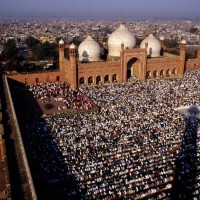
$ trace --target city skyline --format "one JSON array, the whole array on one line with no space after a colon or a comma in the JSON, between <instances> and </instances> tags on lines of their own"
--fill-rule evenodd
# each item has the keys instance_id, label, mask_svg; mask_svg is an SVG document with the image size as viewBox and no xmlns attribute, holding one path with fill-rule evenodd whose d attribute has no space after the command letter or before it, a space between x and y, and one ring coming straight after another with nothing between
<instances>
[{"instance_id":1,"label":"city skyline","mask_svg":"<svg viewBox=\"0 0 200 200\"><path fill-rule=\"evenodd\" d=\"M134 0L103 0L99 1L85 0L78 0L74 1L64 0L45 0L41 1L37 0L33 1L27 0L1 0L0 14L0 18L55 18L67 17L72 18L136 18L189 18L200 18L200 0L168 0L164 1L158 0L142 0L138 1Z\"/></svg>"}]
</instances>

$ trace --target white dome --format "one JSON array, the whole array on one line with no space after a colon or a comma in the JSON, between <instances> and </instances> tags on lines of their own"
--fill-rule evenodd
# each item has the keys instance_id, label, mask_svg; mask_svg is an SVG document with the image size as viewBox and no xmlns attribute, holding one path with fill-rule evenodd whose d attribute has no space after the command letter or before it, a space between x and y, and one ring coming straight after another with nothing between
<instances>
[{"instance_id":1,"label":"white dome","mask_svg":"<svg viewBox=\"0 0 200 200\"><path fill-rule=\"evenodd\" d=\"M59 42L59 46L60 45L64 44L64 40L62 38Z\"/></svg>"},{"instance_id":2,"label":"white dome","mask_svg":"<svg viewBox=\"0 0 200 200\"><path fill-rule=\"evenodd\" d=\"M160 56L161 46L160 41L151 34L141 42L140 47L141 48L145 48L145 43L148 43L147 51L147 55L149 55L151 57L158 57Z\"/></svg>"},{"instance_id":3,"label":"white dome","mask_svg":"<svg viewBox=\"0 0 200 200\"><path fill-rule=\"evenodd\" d=\"M100 45L90 36L88 36L79 46L78 48L79 58L80 61L90 61L90 62L94 61L98 61L100 60L100 56L101 50Z\"/></svg>"},{"instance_id":4,"label":"white dome","mask_svg":"<svg viewBox=\"0 0 200 200\"><path fill-rule=\"evenodd\" d=\"M124 24L120 24L119 28L111 34L109 38L108 37L108 42L109 56L115 56L119 57L120 55L121 48L121 44L124 44L124 48L128 48L130 49L134 48L136 44L136 40L134 35L128 30L127 29Z\"/></svg>"},{"instance_id":5,"label":"white dome","mask_svg":"<svg viewBox=\"0 0 200 200\"><path fill-rule=\"evenodd\" d=\"M75 49L77 47L72 43L69 48L71 49Z\"/></svg>"}]
</instances>

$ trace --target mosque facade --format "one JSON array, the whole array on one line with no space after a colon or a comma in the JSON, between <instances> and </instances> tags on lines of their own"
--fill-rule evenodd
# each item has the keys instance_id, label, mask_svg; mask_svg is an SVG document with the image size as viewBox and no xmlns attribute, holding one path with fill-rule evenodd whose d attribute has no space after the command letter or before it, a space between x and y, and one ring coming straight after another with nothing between
<instances>
[{"instance_id":1,"label":"mosque facade","mask_svg":"<svg viewBox=\"0 0 200 200\"><path fill-rule=\"evenodd\" d=\"M162 36L159 40L151 34L141 42L140 47L136 47L136 41L135 37L126 27L122 22L117 30L112 33L108 39L108 52L106 60L102 60L101 57L102 52L99 44L89 35L77 48L73 43L69 46L69 57L65 58L65 42L61 39L59 42L59 70L53 72L22 74L13 75L8 77L26 84L31 84L47 82L63 81L67 80L73 89L81 87L81 86L106 84L113 83L126 83L131 76L135 76L144 81L156 79L183 78L184 72L191 69L200 68L200 40L199 43L197 57L196 59L186 60L185 56L186 52L186 41L182 40L180 44L180 55L175 55L164 52L164 39Z\"/></svg>"}]
</instances>

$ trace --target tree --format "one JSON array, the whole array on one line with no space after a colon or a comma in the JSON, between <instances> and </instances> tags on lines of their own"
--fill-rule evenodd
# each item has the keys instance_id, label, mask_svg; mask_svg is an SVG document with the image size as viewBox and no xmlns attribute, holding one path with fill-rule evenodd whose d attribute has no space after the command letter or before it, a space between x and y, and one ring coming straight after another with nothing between
<instances>
[{"instance_id":1,"label":"tree","mask_svg":"<svg viewBox=\"0 0 200 200\"><path fill-rule=\"evenodd\" d=\"M2 55L3 59L7 60L14 59L17 57L17 50L16 43L14 39L8 39L7 42L4 43Z\"/></svg>"},{"instance_id":2,"label":"tree","mask_svg":"<svg viewBox=\"0 0 200 200\"><path fill-rule=\"evenodd\" d=\"M180 53L180 51L175 49L170 49L172 50L165 49L165 52L176 55L179 55Z\"/></svg>"},{"instance_id":3,"label":"tree","mask_svg":"<svg viewBox=\"0 0 200 200\"><path fill-rule=\"evenodd\" d=\"M51 44L48 42L44 42L46 43L35 45L37 46L32 47L31 52L32 50L33 55L36 60L50 59L57 58L58 56L58 52L57 45L55 43Z\"/></svg>"},{"instance_id":4,"label":"tree","mask_svg":"<svg viewBox=\"0 0 200 200\"><path fill-rule=\"evenodd\" d=\"M60 40L63 39L61 37L57 37L55 40L55 42L58 46Z\"/></svg>"},{"instance_id":5,"label":"tree","mask_svg":"<svg viewBox=\"0 0 200 200\"><path fill-rule=\"evenodd\" d=\"M177 42L174 40L165 39L164 44L165 42L165 47L170 48L177 48L179 46L178 42Z\"/></svg>"},{"instance_id":6,"label":"tree","mask_svg":"<svg viewBox=\"0 0 200 200\"><path fill-rule=\"evenodd\" d=\"M136 46L140 46L140 45L142 41L143 40L137 37L136 38Z\"/></svg>"},{"instance_id":7,"label":"tree","mask_svg":"<svg viewBox=\"0 0 200 200\"><path fill-rule=\"evenodd\" d=\"M32 47L32 50L31 50L35 59L37 60L41 60L44 59L44 53L43 55L44 52L42 44L40 45L39 45Z\"/></svg>"},{"instance_id":8,"label":"tree","mask_svg":"<svg viewBox=\"0 0 200 200\"><path fill-rule=\"evenodd\" d=\"M12 60L8 60L10 61L6 63L5 66L5 70L8 71L15 71L16 69L15 68L14 61Z\"/></svg>"},{"instance_id":9,"label":"tree","mask_svg":"<svg viewBox=\"0 0 200 200\"><path fill-rule=\"evenodd\" d=\"M26 38L26 43L28 48L31 49L38 45L39 43L40 45L40 41L39 40L34 38L35 37L29 36L30 37Z\"/></svg>"},{"instance_id":10,"label":"tree","mask_svg":"<svg viewBox=\"0 0 200 200\"><path fill-rule=\"evenodd\" d=\"M198 32L198 28L193 27L191 28L190 28L189 32L192 33L197 33Z\"/></svg>"}]
</instances>

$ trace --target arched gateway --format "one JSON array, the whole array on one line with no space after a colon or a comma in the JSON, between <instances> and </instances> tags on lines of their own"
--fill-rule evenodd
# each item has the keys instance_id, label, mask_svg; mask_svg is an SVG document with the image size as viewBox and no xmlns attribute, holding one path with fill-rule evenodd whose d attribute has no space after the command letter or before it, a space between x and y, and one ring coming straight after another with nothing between
<instances>
[{"instance_id":1,"label":"arched gateway","mask_svg":"<svg viewBox=\"0 0 200 200\"><path fill-rule=\"evenodd\" d=\"M122 82L126 82L130 77L135 76L142 80L146 80L146 49L122 49L121 58L124 62L122 64Z\"/></svg>"},{"instance_id":2,"label":"arched gateway","mask_svg":"<svg viewBox=\"0 0 200 200\"><path fill-rule=\"evenodd\" d=\"M140 77L142 62L138 59L134 57L133 59L132 57L132 59L128 61L127 66L127 75L126 79L128 80L130 77L135 76L139 78Z\"/></svg>"}]
</instances>

